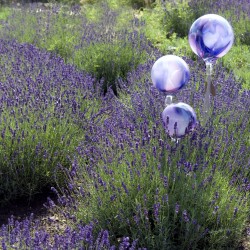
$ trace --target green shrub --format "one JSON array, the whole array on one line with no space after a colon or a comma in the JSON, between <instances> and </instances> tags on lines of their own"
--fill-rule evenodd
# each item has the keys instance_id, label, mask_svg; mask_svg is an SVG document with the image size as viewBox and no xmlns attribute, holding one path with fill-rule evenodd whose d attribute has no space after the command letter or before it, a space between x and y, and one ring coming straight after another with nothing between
<instances>
[{"instance_id":1,"label":"green shrub","mask_svg":"<svg viewBox=\"0 0 250 250\"><path fill-rule=\"evenodd\" d=\"M228 55L222 58L223 64L225 67L232 70L237 78L243 82L244 88L249 89L250 89L250 53L249 46L245 45L234 45L228 53Z\"/></svg>"},{"instance_id":2,"label":"green shrub","mask_svg":"<svg viewBox=\"0 0 250 250\"><path fill-rule=\"evenodd\" d=\"M47 50L55 53L63 58L67 62L72 56L74 49L74 47L80 39L80 35L78 31L78 27L80 27L81 22L81 18L75 16L71 16L66 14L62 12L58 12L60 13L52 15L48 20L45 19L44 21L49 21L49 26L46 30L42 31L40 35L42 39L37 40L36 42L39 47L47 49Z\"/></svg>"},{"instance_id":3,"label":"green shrub","mask_svg":"<svg viewBox=\"0 0 250 250\"><path fill-rule=\"evenodd\" d=\"M248 215L247 198L243 198L244 194L240 195L236 189L229 184L230 176L217 170L213 172L212 167L192 173L185 172L185 166L175 161L178 154L183 155L178 149L173 156L165 150L165 154L161 160L161 150L155 157L154 147L156 142L151 140L150 144L136 151L130 150L127 146L123 151L117 147L108 166L104 161L99 163L89 180L86 173L80 178L84 178L83 188L89 196L81 198L77 218L86 223L93 220L97 221L99 229L107 228L114 241L125 235L133 239L138 239L140 246L152 249L222 249L230 246L233 247L236 239L240 237L244 228ZM167 163L169 157L172 157L171 164ZM81 167L84 169L86 164L82 163ZM187 215L186 222L182 217ZM111 155L107 152L107 156L111 159ZM191 167L196 165L190 162ZM236 207L240 213L235 212ZM218 198L214 197L218 194Z\"/></svg>"},{"instance_id":4,"label":"green shrub","mask_svg":"<svg viewBox=\"0 0 250 250\"><path fill-rule=\"evenodd\" d=\"M156 1L154 0L128 0L129 3L132 7L137 8L145 7L149 7Z\"/></svg>"},{"instance_id":5,"label":"green shrub","mask_svg":"<svg viewBox=\"0 0 250 250\"><path fill-rule=\"evenodd\" d=\"M165 3L165 7L158 3L157 3L153 9L146 9L138 13L139 18L146 21L146 25L143 29L147 38L153 43L155 47L159 48L162 53L167 54L175 54L181 56L192 56L193 54L191 51L187 38L188 32L193 20L192 15L188 10L187 4L185 1L182 3L176 3L174 4L169 2Z\"/></svg>"},{"instance_id":6,"label":"green shrub","mask_svg":"<svg viewBox=\"0 0 250 250\"><path fill-rule=\"evenodd\" d=\"M0 129L1 133L0 142L0 190L1 206L7 202L15 200L17 198L32 199L35 194L40 192L44 189L56 183L64 185L64 178L60 167L69 168L71 164L71 159L75 152L75 148L78 144L82 136L80 128L68 119L61 119L56 117L50 110L39 112L26 109L23 106L22 110L23 114L16 108L11 109L6 108L1 114L1 118Z\"/></svg>"},{"instance_id":7,"label":"green shrub","mask_svg":"<svg viewBox=\"0 0 250 250\"><path fill-rule=\"evenodd\" d=\"M152 4L156 1L154 0L104 0L106 1L100 0L80 0L80 2L82 5L89 4L97 4L106 2L112 8L118 8L122 6L130 6L137 9L138 8L144 7L148 7L152 6Z\"/></svg>"},{"instance_id":8,"label":"green shrub","mask_svg":"<svg viewBox=\"0 0 250 250\"><path fill-rule=\"evenodd\" d=\"M164 11L164 14L161 19L162 25L164 26L165 34L166 32L166 37L170 37L173 33L175 33L180 37L187 37L190 28L194 20L194 15L191 9L189 8L188 1L184 0L186 1L174 1L162 3L162 7Z\"/></svg>"},{"instance_id":9,"label":"green shrub","mask_svg":"<svg viewBox=\"0 0 250 250\"><path fill-rule=\"evenodd\" d=\"M105 94L110 86L117 96L119 89L119 79L125 80L128 72L134 69L141 63L146 59L146 53L140 52L137 47L132 47L131 43L126 43L126 41L115 41L108 44L103 43L99 43L93 44L79 50L75 51L74 59L74 63L78 67L87 71L93 74L97 80L96 84L101 84L104 92Z\"/></svg>"},{"instance_id":10,"label":"green shrub","mask_svg":"<svg viewBox=\"0 0 250 250\"><path fill-rule=\"evenodd\" d=\"M81 2L81 0L46 0L50 3L57 3L69 5L74 5L82 3Z\"/></svg>"},{"instance_id":11,"label":"green shrub","mask_svg":"<svg viewBox=\"0 0 250 250\"><path fill-rule=\"evenodd\" d=\"M10 12L9 8L7 7L0 6L0 20L4 20L9 16Z\"/></svg>"},{"instance_id":12,"label":"green shrub","mask_svg":"<svg viewBox=\"0 0 250 250\"><path fill-rule=\"evenodd\" d=\"M1 35L4 39L8 39L10 40L14 39L21 43L30 43L35 45L41 48L44 48L59 55L67 62L72 55L75 45L80 39L81 34L79 32L79 28L82 21L81 17L77 15L71 15L65 11L61 8L58 13L51 13L51 10L39 12L35 12L35 10L27 9L21 9L23 10L15 9L11 10L11 13L3 30ZM20 26L21 24L25 25L27 28L23 30Z\"/></svg>"}]
</instances>

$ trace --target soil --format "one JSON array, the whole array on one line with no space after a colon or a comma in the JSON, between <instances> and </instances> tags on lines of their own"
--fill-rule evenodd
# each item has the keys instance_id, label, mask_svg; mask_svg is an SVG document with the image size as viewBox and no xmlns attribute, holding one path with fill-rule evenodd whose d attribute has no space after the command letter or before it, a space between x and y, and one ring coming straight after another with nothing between
<instances>
[{"instance_id":1,"label":"soil","mask_svg":"<svg viewBox=\"0 0 250 250\"><path fill-rule=\"evenodd\" d=\"M32 213L34 214L34 218L48 215L49 213L48 209L43 205L47 201L47 197L55 198L53 193L48 191L40 194L38 194L31 200L33 201L28 202L25 200L20 199L13 202L12 203L2 207L0 207L0 226L3 224L8 224L8 218L14 215L14 219L19 220L25 219L25 218L30 216L31 212Z\"/></svg>"},{"instance_id":2,"label":"soil","mask_svg":"<svg viewBox=\"0 0 250 250\"><path fill-rule=\"evenodd\" d=\"M250 250L250 232L246 232L249 231L250 231L250 222L247 226L247 227L244 237L242 241L241 248L238 250Z\"/></svg>"}]
</instances>

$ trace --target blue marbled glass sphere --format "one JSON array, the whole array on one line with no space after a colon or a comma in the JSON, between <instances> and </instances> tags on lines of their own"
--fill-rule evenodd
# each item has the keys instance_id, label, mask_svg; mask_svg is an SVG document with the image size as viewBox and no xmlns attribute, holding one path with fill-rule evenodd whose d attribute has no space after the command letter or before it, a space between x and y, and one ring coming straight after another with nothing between
<instances>
[{"instance_id":1,"label":"blue marbled glass sphere","mask_svg":"<svg viewBox=\"0 0 250 250\"><path fill-rule=\"evenodd\" d=\"M177 56L173 55L167 55L158 59L154 64L151 71L151 78L154 86L160 91L166 93L173 93L185 86L185 85L188 81L190 77L190 73L189 68L185 61L181 58Z\"/></svg>"},{"instance_id":2,"label":"blue marbled glass sphere","mask_svg":"<svg viewBox=\"0 0 250 250\"><path fill-rule=\"evenodd\" d=\"M212 62L217 59L225 55L229 51L232 46L234 39L234 35L232 27L226 19L218 15L214 14L208 14L203 16L202 16L195 21L192 25L189 32L188 38L190 46L193 52L200 57L205 61Z\"/></svg>"},{"instance_id":3,"label":"blue marbled glass sphere","mask_svg":"<svg viewBox=\"0 0 250 250\"><path fill-rule=\"evenodd\" d=\"M195 112L192 107L185 103L180 102L180 103L168 105L164 110L162 114L162 117L166 131L171 137L175 136L175 137L179 138L184 136L187 133L191 131L195 128L197 124L197 120Z\"/></svg>"}]
</instances>

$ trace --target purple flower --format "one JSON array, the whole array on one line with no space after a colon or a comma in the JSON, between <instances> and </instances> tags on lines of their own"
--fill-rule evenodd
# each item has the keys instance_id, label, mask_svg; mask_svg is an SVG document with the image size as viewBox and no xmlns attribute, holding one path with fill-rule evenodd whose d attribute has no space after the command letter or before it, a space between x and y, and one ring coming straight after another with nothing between
<instances>
[{"instance_id":1,"label":"purple flower","mask_svg":"<svg viewBox=\"0 0 250 250\"><path fill-rule=\"evenodd\" d=\"M189 222L190 220L188 214L186 210L183 210L182 216L183 214L183 219L185 222Z\"/></svg>"},{"instance_id":2,"label":"purple flower","mask_svg":"<svg viewBox=\"0 0 250 250\"><path fill-rule=\"evenodd\" d=\"M169 177L165 176L163 178L164 183L164 187L167 188L168 186L168 178Z\"/></svg>"},{"instance_id":3,"label":"purple flower","mask_svg":"<svg viewBox=\"0 0 250 250\"><path fill-rule=\"evenodd\" d=\"M236 216L238 212L238 208L236 206L234 209L233 217L237 217Z\"/></svg>"},{"instance_id":4,"label":"purple flower","mask_svg":"<svg viewBox=\"0 0 250 250\"><path fill-rule=\"evenodd\" d=\"M129 249L130 244L129 240L130 241L129 237L123 237L122 241L119 246L119 250L125 250Z\"/></svg>"},{"instance_id":5,"label":"purple flower","mask_svg":"<svg viewBox=\"0 0 250 250\"><path fill-rule=\"evenodd\" d=\"M123 182L122 181L122 186L124 190L127 195L129 194L129 192L125 183Z\"/></svg>"},{"instance_id":6,"label":"purple flower","mask_svg":"<svg viewBox=\"0 0 250 250\"><path fill-rule=\"evenodd\" d=\"M178 214L179 212L180 206L177 202L175 205L175 213Z\"/></svg>"},{"instance_id":7,"label":"purple flower","mask_svg":"<svg viewBox=\"0 0 250 250\"><path fill-rule=\"evenodd\" d=\"M160 212L160 208L161 206L159 202L155 204L154 204L153 208L153 212L155 220L158 222L159 222L160 218L159 219Z\"/></svg>"},{"instance_id":8,"label":"purple flower","mask_svg":"<svg viewBox=\"0 0 250 250\"><path fill-rule=\"evenodd\" d=\"M213 214L216 214L219 208L219 206L215 206L213 212Z\"/></svg>"}]
</instances>

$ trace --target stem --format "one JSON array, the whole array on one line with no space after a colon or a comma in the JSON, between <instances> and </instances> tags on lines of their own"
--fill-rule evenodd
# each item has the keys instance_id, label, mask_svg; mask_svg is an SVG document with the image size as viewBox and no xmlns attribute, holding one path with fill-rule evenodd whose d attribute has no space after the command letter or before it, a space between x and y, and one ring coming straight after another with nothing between
<instances>
[{"instance_id":1,"label":"stem","mask_svg":"<svg viewBox=\"0 0 250 250\"><path fill-rule=\"evenodd\" d=\"M165 106L167 106L173 103L173 96L171 95L167 95L165 99Z\"/></svg>"},{"instance_id":2,"label":"stem","mask_svg":"<svg viewBox=\"0 0 250 250\"><path fill-rule=\"evenodd\" d=\"M212 63L208 62L206 62L206 74L207 86L205 94L204 103L204 112L207 114L209 112L210 108L210 100L211 84L212 68Z\"/></svg>"}]
</instances>

